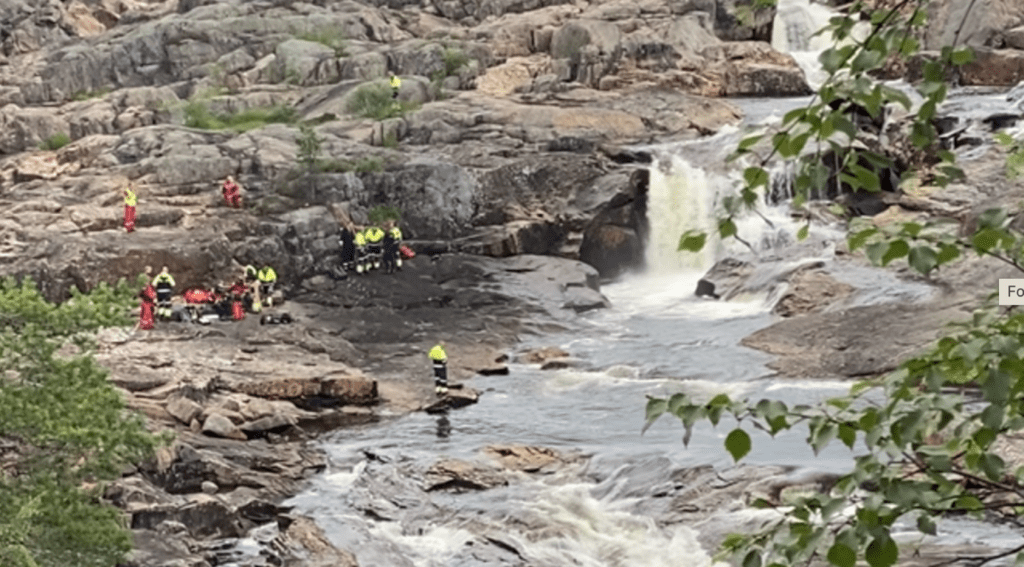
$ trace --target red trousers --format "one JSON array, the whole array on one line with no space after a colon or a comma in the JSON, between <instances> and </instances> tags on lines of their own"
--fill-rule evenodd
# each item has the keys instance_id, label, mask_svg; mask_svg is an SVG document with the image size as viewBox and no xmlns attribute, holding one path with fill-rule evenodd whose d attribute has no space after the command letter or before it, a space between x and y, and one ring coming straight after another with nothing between
<instances>
[{"instance_id":1,"label":"red trousers","mask_svg":"<svg viewBox=\"0 0 1024 567\"><path fill-rule=\"evenodd\" d=\"M123 226L127 232L133 232L135 228L136 207L132 205L125 205L124 212Z\"/></svg>"},{"instance_id":2,"label":"red trousers","mask_svg":"<svg viewBox=\"0 0 1024 567\"><path fill-rule=\"evenodd\" d=\"M147 301L143 301L141 305L139 327L141 329L149 330L154 328L154 317L155 303Z\"/></svg>"},{"instance_id":3,"label":"red trousers","mask_svg":"<svg viewBox=\"0 0 1024 567\"><path fill-rule=\"evenodd\" d=\"M245 318L245 312L241 300L236 300L232 302L232 315L234 320L240 320Z\"/></svg>"},{"instance_id":4,"label":"red trousers","mask_svg":"<svg viewBox=\"0 0 1024 567\"><path fill-rule=\"evenodd\" d=\"M223 192L224 198L228 206L235 208L241 208L242 204L240 192L236 189L234 190L228 190Z\"/></svg>"}]
</instances>

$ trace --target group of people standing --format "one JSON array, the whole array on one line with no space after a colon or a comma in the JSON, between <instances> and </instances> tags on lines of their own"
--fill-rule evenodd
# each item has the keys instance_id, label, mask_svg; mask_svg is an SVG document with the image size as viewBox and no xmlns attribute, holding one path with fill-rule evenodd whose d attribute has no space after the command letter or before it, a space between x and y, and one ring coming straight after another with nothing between
<instances>
[{"instance_id":1,"label":"group of people standing","mask_svg":"<svg viewBox=\"0 0 1024 567\"><path fill-rule=\"evenodd\" d=\"M411 251L402 245L402 233L395 220L387 220L380 226L357 227L350 223L342 227L340 240L342 268L347 272L366 274L372 269L383 269L385 273L390 274L401 268L403 254L412 257Z\"/></svg>"}]
</instances>

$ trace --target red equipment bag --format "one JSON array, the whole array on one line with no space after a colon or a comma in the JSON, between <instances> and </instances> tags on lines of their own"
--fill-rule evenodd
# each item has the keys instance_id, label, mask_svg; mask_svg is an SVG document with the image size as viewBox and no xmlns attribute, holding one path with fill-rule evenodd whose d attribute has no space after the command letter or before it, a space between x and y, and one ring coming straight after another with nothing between
<instances>
[{"instance_id":1,"label":"red equipment bag","mask_svg":"<svg viewBox=\"0 0 1024 567\"><path fill-rule=\"evenodd\" d=\"M404 259L410 259L416 256L415 251L403 244L399 246L399 250L401 254Z\"/></svg>"},{"instance_id":2,"label":"red equipment bag","mask_svg":"<svg viewBox=\"0 0 1024 567\"><path fill-rule=\"evenodd\" d=\"M214 293L213 291L197 288L187 290L182 294L187 304L196 304L211 303L215 301Z\"/></svg>"}]
</instances>

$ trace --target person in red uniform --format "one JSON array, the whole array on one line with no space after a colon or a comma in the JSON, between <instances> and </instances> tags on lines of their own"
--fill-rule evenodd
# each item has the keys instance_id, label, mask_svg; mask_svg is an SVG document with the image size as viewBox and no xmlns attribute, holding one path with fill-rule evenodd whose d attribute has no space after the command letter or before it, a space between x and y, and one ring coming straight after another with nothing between
<instances>
[{"instance_id":1,"label":"person in red uniform","mask_svg":"<svg viewBox=\"0 0 1024 567\"><path fill-rule=\"evenodd\" d=\"M147 283L145 287L139 294L141 301L140 318L137 327L144 330L150 330L154 328L156 301L157 296L156 291L149 278L152 270L147 266L145 271L147 278Z\"/></svg>"},{"instance_id":2,"label":"person in red uniform","mask_svg":"<svg viewBox=\"0 0 1024 567\"><path fill-rule=\"evenodd\" d=\"M222 188L223 195L226 202L229 207L238 208L242 208L241 186L235 181L233 177L229 175L223 183Z\"/></svg>"},{"instance_id":3,"label":"person in red uniform","mask_svg":"<svg viewBox=\"0 0 1024 567\"><path fill-rule=\"evenodd\" d=\"M234 285L228 290L232 298L232 318L235 320L240 320L245 318L245 310L243 306L243 298L248 291L248 286L246 286L244 280L238 279Z\"/></svg>"}]
</instances>

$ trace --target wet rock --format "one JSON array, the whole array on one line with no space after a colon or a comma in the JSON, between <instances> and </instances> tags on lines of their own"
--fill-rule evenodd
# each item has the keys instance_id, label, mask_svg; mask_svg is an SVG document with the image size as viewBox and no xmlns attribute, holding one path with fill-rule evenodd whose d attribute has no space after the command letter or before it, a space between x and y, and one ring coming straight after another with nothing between
<instances>
[{"instance_id":1,"label":"wet rock","mask_svg":"<svg viewBox=\"0 0 1024 567\"><path fill-rule=\"evenodd\" d=\"M457 491L476 490L482 490L507 485L508 481L498 468L453 459L445 459L436 462L427 470L424 476L424 490L428 492L439 490Z\"/></svg>"},{"instance_id":2,"label":"wet rock","mask_svg":"<svg viewBox=\"0 0 1024 567\"><path fill-rule=\"evenodd\" d=\"M220 413L212 413L203 421L202 432L209 435L231 439L242 440L247 440L246 434L235 425L231 420Z\"/></svg>"},{"instance_id":3,"label":"wet rock","mask_svg":"<svg viewBox=\"0 0 1024 567\"><path fill-rule=\"evenodd\" d=\"M959 78L962 85L991 85L1010 86L1015 85L1024 80L1024 51L1013 49L1002 49L998 50L975 48L975 56L973 61L964 65L959 68Z\"/></svg>"},{"instance_id":4,"label":"wet rock","mask_svg":"<svg viewBox=\"0 0 1024 567\"><path fill-rule=\"evenodd\" d=\"M596 268L602 278L614 278L629 270L641 267L643 263L643 247L647 231L646 209L649 174L646 170L638 170L631 175L625 192L620 193L603 205L584 230L583 237L579 252L580 260Z\"/></svg>"},{"instance_id":5,"label":"wet rock","mask_svg":"<svg viewBox=\"0 0 1024 567\"><path fill-rule=\"evenodd\" d=\"M516 361L521 363L532 364L541 364L552 359L564 358L571 355L562 349L557 347L543 347L541 348L529 350L516 356Z\"/></svg>"},{"instance_id":6,"label":"wet rock","mask_svg":"<svg viewBox=\"0 0 1024 567\"><path fill-rule=\"evenodd\" d=\"M300 558L302 566L315 567L359 567L355 557L351 554L334 546L328 539L320 527L310 518L300 517L283 517L279 519L279 528L281 532L274 540L273 544L276 549L281 549L295 558Z\"/></svg>"},{"instance_id":7,"label":"wet rock","mask_svg":"<svg viewBox=\"0 0 1024 567\"><path fill-rule=\"evenodd\" d=\"M567 458L557 451L549 448L520 445L489 445L482 450L484 454L496 460L509 469L527 472L548 472L567 462Z\"/></svg>"},{"instance_id":8,"label":"wet rock","mask_svg":"<svg viewBox=\"0 0 1024 567\"><path fill-rule=\"evenodd\" d=\"M805 270L797 273L790 281L786 290L773 308L773 312L783 317L790 317L820 311L847 297L854 291L853 287L837 281L825 272L814 270Z\"/></svg>"},{"instance_id":9,"label":"wet rock","mask_svg":"<svg viewBox=\"0 0 1024 567\"><path fill-rule=\"evenodd\" d=\"M142 392L152 390L168 383L172 380L171 376L161 373L148 372L139 370L131 375L115 375L111 376L111 381L119 387L123 388L131 392Z\"/></svg>"},{"instance_id":10,"label":"wet rock","mask_svg":"<svg viewBox=\"0 0 1024 567\"><path fill-rule=\"evenodd\" d=\"M215 483L208 481L203 481L201 484L201 488L202 492L210 495L215 494L219 491L219 487Z\"/></svg>"},{"instance_id":11,"label":"wet rock","mask_svg":"<svg viewBox=\"0 0 1024 567\"><path fill-rule=\"evenodd\" d=\"M735 295L754 271L754 267L751 263L733 258L725 258L715 263L709 271L699 280L695 293L699 296L707 296L715 298L729 299Z\"/></svg>"}]
</instances>

